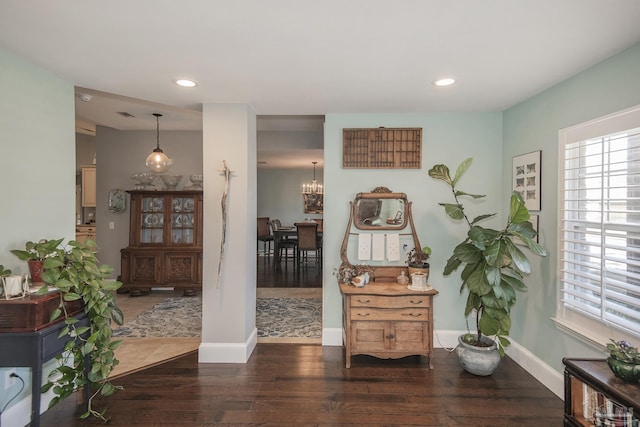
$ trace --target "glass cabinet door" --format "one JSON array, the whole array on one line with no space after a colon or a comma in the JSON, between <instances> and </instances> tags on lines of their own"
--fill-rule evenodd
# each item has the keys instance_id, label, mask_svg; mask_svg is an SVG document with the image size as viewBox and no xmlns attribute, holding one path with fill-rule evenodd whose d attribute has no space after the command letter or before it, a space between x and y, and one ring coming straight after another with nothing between
<instances>
[{"instance_id":1,"label":"glass cabinet door","mask_svg":"<svg viewBox=\"0 0 640 427\"><path fill-rule=\"evenodd\" d=\"M152 243L163 244L164 213L164 199L161 197L142 197L141 214L141 243Z\"/></svg>"},{"instance_id":2,"label":"glass cabinet door","mask_svg":"<svg viewBox=\"0 0 640 427\"><path fill-rule=\"evenodd\" d=\"M195 198L192 196L186 196L184 197L173 197L172 200L171 214L172 218L171 228L172 230L171 234L172 244L194 244L195 212Z\"/></svg>"}]
</instances>

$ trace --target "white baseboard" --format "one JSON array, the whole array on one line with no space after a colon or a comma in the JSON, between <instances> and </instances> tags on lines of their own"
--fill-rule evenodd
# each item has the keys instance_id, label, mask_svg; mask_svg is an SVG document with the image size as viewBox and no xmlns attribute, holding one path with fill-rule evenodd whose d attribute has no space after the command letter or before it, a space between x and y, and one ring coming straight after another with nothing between
<instances>
[{"instance_id":1,"label":"white baseboard","mask_svg":"<svg viewBox=\"0 0 640 427\"><path fill-rule=\"evenodd\" d=\"M322 346L342 346L343 341L342 338L342 328L323 328L322 335Z\"/></svg>"},{"instance_id":2,"label":"white baseboard","mask_svg":"<svg viewBox=\"0 0 640 427\"><path fill-rule=\"evenodd\" d=\"M198 350L198 363L246 363L257 345L257 330L255 327L250 336L245 343L201 343Z\"/></svg>"},{"instance_id":3,"label":"white baseboard","mask_svg":"<svg viewBox=\"0 0 640 427\"><path fill-rule=\"evenodd\" d=\"M537 380L560 398L564 400L564 379L563 374L558 372L540 359L523 346L518 343L509 337L511 344L507 349L506 353L517 363Z\"/></svg>"}]
</instances>

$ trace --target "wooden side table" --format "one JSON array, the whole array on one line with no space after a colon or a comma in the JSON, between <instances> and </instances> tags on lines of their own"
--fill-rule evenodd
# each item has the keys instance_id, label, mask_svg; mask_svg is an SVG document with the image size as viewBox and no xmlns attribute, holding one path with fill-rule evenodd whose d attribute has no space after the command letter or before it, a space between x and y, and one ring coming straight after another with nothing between
<instances>
[{"instance_id":1,"label":"wooden side table","mask_svg":"<svg viewBox=\"0 0 640 427\"><path fill-rule=\"evenodd\" d=\"M42 365L63 352L65 344L72 339L66 336L58 339L58 332L66 326L64 320L47 327L33 332L8 332L0 333L0 367L6 368L15 367L26 367L31 368L32 383L31 426L39 427L40 419L41 387L42 381ZM81 312L73 316L78 320L77 327L90 326L90 321L85 313ZM89 374L91 367L90 357L88 354L85 358L85 375ZM91 391L88 385L84 389L85 403L89 399Z\"/></svg>"}]
</instances>

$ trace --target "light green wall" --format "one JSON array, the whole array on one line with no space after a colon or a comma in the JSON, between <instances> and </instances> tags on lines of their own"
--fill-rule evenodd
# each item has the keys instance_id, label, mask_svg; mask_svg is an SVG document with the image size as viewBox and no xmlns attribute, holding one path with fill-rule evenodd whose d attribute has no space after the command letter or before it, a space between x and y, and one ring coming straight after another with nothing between
<instances>
[{"instance_id":1,"label":"light green wall","mask_svg":"<svg viewBox=\"0 0 640 427\"><path fill-rule=\"evenodd\" d=\"M304 200L301 192L303 183L311 183L313 176L313 167L306 168L268 169L258 169L257 174L257 217L277 218L285 225L289 225L307 218L323 218L322 214L316 214L304 213ZM319 183L323 183L323 168L316 167L316 178Z\"/></svg>"},{"instance_id":2,"label":"light green wall","mask_svg":"<svg viewBox=\"0 0 640 427\"><path fill-rule=\"evenodd\" d=\"M413 114L328 114L325 120L325 166L323 179L325 184L324 241L324 328L341 328L341 299L334 272L340 265L340 249L349 217L349 204L359 192L367 192L378 186L384 186L395 192L404 192L413 203L412 208L415 224L421 244L432 246L430 282L440 292L434 301L435 328L440 329L464 329L463 309L464 301L459 295L459 280L454 276L446 278L441 275L445 264L454 247L466 235L466 228L448 219L438 202L450 202L451 193L443 183L428 177L427 170L435 164L444 163L454 170L465 157L474 157L474 164L460 184L467 192L487 194L487 200L482 202L469 202L469 209L478 213L501 212L502 148L502 113L417 113ZM364 128L381 127L419 127L423 129L422 169L400 169L342 169L342 128Z\"/></svg>"},{"instance_id":3,"label":"light green wall","mask_svg":"<svg viewBox=\"0 0 640 427\"><path fill-rule=\"evenodd\" d=\"M542 149L542 207L539 213L541 241L549 251L549 256L542 260L532 258L533 263L532 274L527 280L529 291L518 296L519 300L512 315L513 321L511 336L545 362L560 371L562 357L593 357L602 355L555 328L550 318L555 315L558 283L556 277L558 225L557 218L558 176L557 169L558 131L563 128L621 110L640 103L640 43L633 47L504 112L503 196L507 197L511 190L511 165L513 156Z\"/></svg>"},{"instance_id":4,"label":"light green wall","mask_svg":"<svg viewBox=\"0 0 640 427\"><path fill-rule=\"evenodd\" d=\"M10 268L16 273L27 271L26 264L9 253L9 249L22 248L27 240L38 240L42 238L58 238L73 239L75 231L74 215L75 207L75 135L74 90L73 85L0 49L0 173L2 208L0 227L0 264ZM0 369L0 407L4 406L14 390L4 390L4 369ZM28 385L31 381L28 369L20 368L18 372ZM12 404L29 395L27 388Z\"/></svg>"}]
</instances>

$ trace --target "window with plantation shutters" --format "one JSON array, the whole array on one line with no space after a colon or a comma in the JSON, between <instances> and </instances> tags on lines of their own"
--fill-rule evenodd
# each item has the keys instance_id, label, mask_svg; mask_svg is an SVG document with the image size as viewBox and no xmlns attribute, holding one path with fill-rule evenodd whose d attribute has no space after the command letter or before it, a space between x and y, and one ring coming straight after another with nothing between
<instances>
[{"instance_id":1,"label":"window with plantation shutters","mask_svg":"<svg viewBox=\"0 0 640 427\"><path fill-rule=\"evenodd\" d=\"M590 322L600 323L601 336L617 336L617 332L640 336L640 106L629 110L560 131L559 164L559 207L558 270L561 286L557 317L568 323L575 323L597 334L598 328L590 327Z\"/></svg>"}]
</instances>

